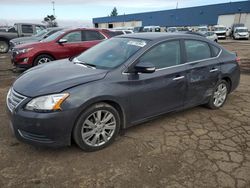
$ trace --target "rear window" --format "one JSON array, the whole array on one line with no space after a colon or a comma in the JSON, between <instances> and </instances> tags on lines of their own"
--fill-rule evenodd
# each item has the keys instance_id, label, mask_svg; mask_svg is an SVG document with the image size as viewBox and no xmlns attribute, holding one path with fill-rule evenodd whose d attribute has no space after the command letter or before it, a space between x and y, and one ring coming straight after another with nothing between
<instances>
[{"instance_id":1,"label":"rear window","mask_svg":"<svg viewBox=\"0 0 250 188\"><path fill-rule=\"evenodd\" d=\"M103 36L103 35L96 31L83 31L83 41L87 41L102 40L106 38Z\"/></svg>"},{"instance_id":2,"label":"rear window","mask_svg":"<svg viewBox=\"0 0 250 188\"><path fill-rule=\"evenodd\" d=\"M107 34L111 37L120 36L118 35L123 35L123 32L121 31L107 31Z\"/></svg>"},{"instance_id":3,"label":"rear window","mask_svg":"<svg viewBox=\"0 0 250 188\"><path fill-rule=\"evenodd\" d=\"M211 51L209 46L208 43L196 40L186 40L185 42L185 46L186 50L187 60L188 62L197 61L209 58L211 58Z\"/></svg>"},{"instance_id":4,"label":"rear window","mask_svg":"<svg viewBox=\"0 0 250 188\"><path fill-rule=\"evenodd\" d=\"M212 52L213 52L212 56L214 57L218 56L220 52L220 48L217 47L213 45L211 45Z\"/></svg>"},{"instance_id":5,"label":"rear window","mask_svg":"<svg viewBox=\"0 0 250 188\"><path fill-rule=\"evenodd\" d=\"M33 33L33 26L31 25L24 25L20 26L22 27L22 33L29 33L29 34Z\"/></svg>"}]
</instances>

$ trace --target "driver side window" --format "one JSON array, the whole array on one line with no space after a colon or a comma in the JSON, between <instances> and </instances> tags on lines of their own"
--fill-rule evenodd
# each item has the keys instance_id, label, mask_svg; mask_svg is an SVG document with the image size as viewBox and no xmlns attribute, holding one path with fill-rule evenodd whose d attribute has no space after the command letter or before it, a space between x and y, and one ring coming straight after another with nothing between
<instances>
[{"instance_id":1,"label":"driver side window","mask_svg":"<svg viewBox=\"0 0 250 188\"><path fill-rule=\"evenodd\" d=\"M139 60L140 63L146 62L144 63L150 63L154 65L156 69L166 68L169 67L180 64L181 63L180 48L180 42L178 41L171 41L167 42L164 42L152 48L142 56Z\"/></svg>"},{"instance_id":2,"label":"driver side window","mask_svg":"<svg viewBox=\"0 0 250 188\"><path fill-rule=\"evenodd\" d=\"M76 31L69 33L65 35L62 39L66 39L68 43L73 42L78 42L82 41L81 31Z\"/></svg>"}]
</instances>

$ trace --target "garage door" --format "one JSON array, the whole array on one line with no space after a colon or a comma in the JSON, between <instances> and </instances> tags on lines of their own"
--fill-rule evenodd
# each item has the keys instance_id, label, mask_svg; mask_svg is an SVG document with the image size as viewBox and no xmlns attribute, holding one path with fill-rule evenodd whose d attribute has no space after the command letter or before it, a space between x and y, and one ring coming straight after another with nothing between
<instances>
[{"instance_id":1,"label":"garage door","mask_svg":"<svg viewBox=\"0 0 250 188\"><path fill-rule=\"evenodd\" d=\"M231 14L233 15L220 15L218 19L218 25L223 25L227 27L231 27L234 22L235 18L235 14Z\"/></svg>"}]
</instances>

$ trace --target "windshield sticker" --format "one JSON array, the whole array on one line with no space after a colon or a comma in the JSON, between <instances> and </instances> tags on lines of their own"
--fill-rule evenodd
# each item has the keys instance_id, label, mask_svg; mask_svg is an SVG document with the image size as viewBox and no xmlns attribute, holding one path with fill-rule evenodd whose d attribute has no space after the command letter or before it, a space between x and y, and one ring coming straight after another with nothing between
<instances>
[{"instance_id":1,"label":"windshield sticker","mask_svg":"<svg viewBox=\"0 0 250 188\"><path fill-rule=\"evenodd\" d=\"M130 41L126 44L140 47L144 47L146 44L146 42L144 41Z\"/></svg>"}]
</instances>

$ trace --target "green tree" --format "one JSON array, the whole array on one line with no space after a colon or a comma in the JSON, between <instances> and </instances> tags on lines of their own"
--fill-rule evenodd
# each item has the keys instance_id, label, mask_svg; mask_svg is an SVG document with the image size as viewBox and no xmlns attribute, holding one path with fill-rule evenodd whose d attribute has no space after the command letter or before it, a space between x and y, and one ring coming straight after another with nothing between
<instances>
[{"instance_id":1,"label":"green tree","mask_svg":"<svg viewBox=\"0 0 250 188\"><path fill-rule=\"evenodd\" d=\"M44 21L47 25L49 27L57 27L58 25L56 21L56 17L53 15L47 15L44 19Z\"/></svg>"},{"instance_id":2,"label":"green tree","mask_svg":"<svg viewBox=\"0 0 250 188\"><path fill-rule=\"evenodd\" d=\"M118 15L117 8L115 6L112 11L110 16L117 16Z\"/></svg>"}]
</instances>

